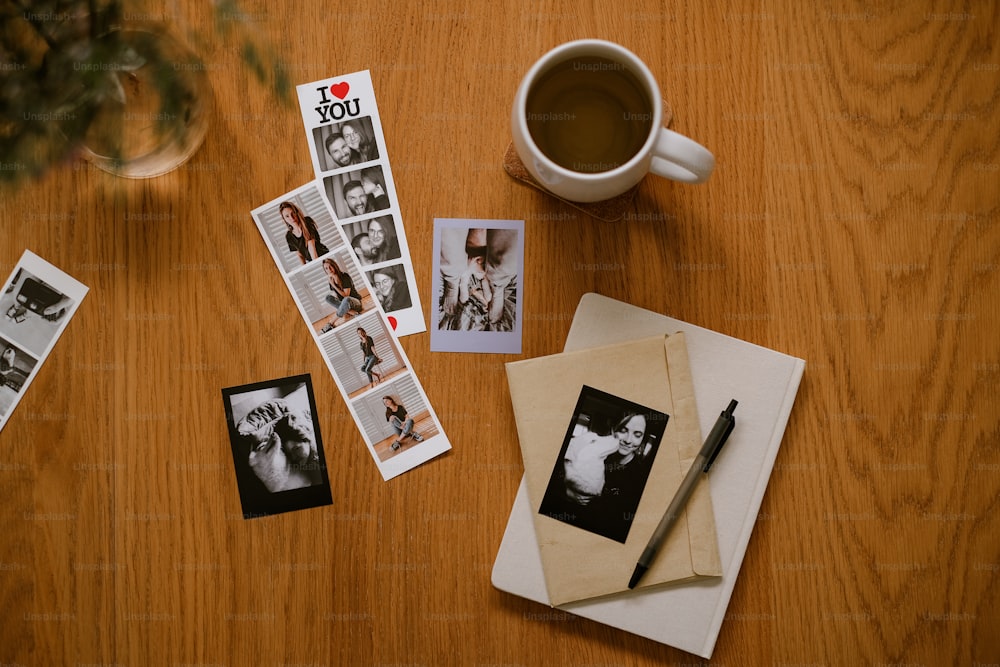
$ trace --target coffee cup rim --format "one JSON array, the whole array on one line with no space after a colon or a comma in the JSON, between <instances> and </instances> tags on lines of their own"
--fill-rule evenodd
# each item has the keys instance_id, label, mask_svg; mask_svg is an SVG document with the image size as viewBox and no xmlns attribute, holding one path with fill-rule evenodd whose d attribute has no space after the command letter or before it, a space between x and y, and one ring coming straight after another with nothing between
<instances>
[{"instance_id":1,"label":"coffee cup rim","mask_svg":"<svg viewBox=\"0 0 1000 667\"><path fill-rule=\"evenodd\" d=\"M564 177L587 181L598 181L629 171L652 151L662 126L662 105L658 83L647 65L633 52L620 44L606 40L589 38L569 41L552 48L536 60L525 75L519 88L521 92L516 99L517 121L520 125L522 137L528 142L536 158L549 170ZM653 116L649 135L639 150L626 162L610 170L598 172L580 172L565 167L550 159L539 147L527 126L527 92L542 73L553 66L581 54L606 55L609 50L617 56L626 60L627 64L642 81L650 98ZM595 48L604 50L604 54L591 52Z\"/></svg>"}]
</instances>

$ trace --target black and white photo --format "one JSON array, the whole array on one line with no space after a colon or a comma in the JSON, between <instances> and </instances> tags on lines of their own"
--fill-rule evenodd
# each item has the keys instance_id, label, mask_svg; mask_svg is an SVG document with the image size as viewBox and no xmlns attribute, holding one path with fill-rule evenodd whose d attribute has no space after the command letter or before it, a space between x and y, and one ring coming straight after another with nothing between
<instances>
[{"instance_id":1,"label":"black and white photo","mask_svg":"<svg viewBox=\"0 0 1000 667\"><path fill-rule=\"evenodd\" d=\"M244 517L248 518L331 504L332 500L311 382L308 374L224 389L223 394L235 471Z\"/></svg>"},{"instance_id":2,"label":"black and white photo","mask_svg":"<svg viewBox=\"0 0 1000 667\"><path fill-rule=\"evenodd\" d=\"M328 200L332 203L337 219L342 220L388 209L391 205L384 175L381 166L372 166L356 170L325 176L323 180Z\"/></svg>"},{"instance_id":3,"label":"black and white photo","mask_svg":"<svg viewBox=\"0 0 1000 667\"><path fill-rule=\"evenodd\" d=\"M625 544L626 540L668 420L668 415L588 386L583 386L538 513Z\"/></svg>"},{"instance_id":4,"label":"black and white photo","mask_svg":"<svg viewBox=\"0 0 1000 667\"><path fill-rule=\"evenodd\" d=\"M0 299L0 310L4 314L0 318L0 335L5 335L16 341L35 356L41 355L60 329L63 321L73 306L73 300L54 285L47 282L24 266L20 266L6 285Z\"/></svg>"},{"instance_id":5,"label":"black and white photo","mask_svg":"<svg viewBox=\"0 0 1000 667\"><path fill-rule=\"evenodd\" d=\"M379 155L375 133L371 117L365 116L319 126L312 129L313 140L317 149L317 156L321 171L332 171L377 160Z\"/></svg>"},{"instance_id":6,"label":"black and white photo","mask_svg":"<svg viewBox=\"0 0 1000 667\"><path fill-rule=\"evenodd\" d=\"M399 260L401 256L401 251L394 221L390 214L373 218L345 223L342 227L361 266L369 266L376 265L393 260Z\"/></svg>"},{"instance_id":7,"label":"black and white photo","mask_svg":"<svg viewBox=\"0 0 1000 667\"><path fill-rule=\"evenodd\" d=\"M411 308L412 302L402 263L383 267L367 272L367 277L373 288L377 299L385 312L390 313Z\"/></svg>"},{"instance_id":8,"label":"black and white photo","mask_svg":"<svg viewBox=\"0 0 1000 667\"><path fill-rule=\"evenodd\" d=\"M413 265L407 240L405 212L397 195L391 162L370 72L363 70L297 85L296 90L316 183L332 215L340 225L344 239L363 267L372 268L391 263L403 265L400 277L405 283L410 306L394 311L390 319L395 335L401 337L425 331L427 327ZM371 224L351 225L363 221Z\"/></svg>"},{"instance_id":9,"label":"black and white photo","mask_svg":"<svg viewBox=\"0 0 1000 667\"><path fill-rule=\"evenodd\" d=\"M5 283L0 298L0 421L0 430L6 425L14 409L25 393L88 292L87 287L44 259L27 250L22 255Z\"/></svg>"},{"instance_id":10,"label":"black and white photo","mask_svg":"<svg viewBox=\"0 0 1000 667\"><path fill-rule=\"evenodd\" d=\"M0 336L0 418L5 417L16 403L27 380L31 375L38 361L10 341Z\"/></svg>"}]
</instances>

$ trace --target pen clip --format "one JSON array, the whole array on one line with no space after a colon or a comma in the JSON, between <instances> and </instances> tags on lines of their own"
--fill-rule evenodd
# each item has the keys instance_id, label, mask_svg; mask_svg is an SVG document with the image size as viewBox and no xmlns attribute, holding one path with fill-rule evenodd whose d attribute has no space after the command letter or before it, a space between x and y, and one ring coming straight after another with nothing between
<instances>
[{"instance_id":1,"label":"pen clip","mask_svg":"<svg viewBox=\"0 0 1000 667\"><path fill-rule=\"evenodd\" d=\"M706 462L702 472L707 473L729 436L735 426L735 419L733 416L729 421L723 436L714 450Z\"/></svg>"},{"instance_id":2,"label":"pen clip","mask_svg":"<svg viewBox=\"0 0 1000 667\"><path fill-rule=\"evenodd\" d=\"M703 468L703 472L707 473L714 461L721 451L721 450L735 426L735 416L732 414L737 404L736 400L732 400L725 411L721 414L719 419L726 422L725 428L718 440L718 442L709 456Z\"/></svg>"}]
</instances>

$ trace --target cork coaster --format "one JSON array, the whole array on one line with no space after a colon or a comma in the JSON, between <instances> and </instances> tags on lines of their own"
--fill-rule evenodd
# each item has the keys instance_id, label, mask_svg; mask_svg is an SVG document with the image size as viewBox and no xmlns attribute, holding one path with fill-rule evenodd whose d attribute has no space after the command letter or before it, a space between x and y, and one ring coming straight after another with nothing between
<instances>
[{"instance_id":1,"label":"cork coaster","mask_svg":"<svg viewBox=\"0 0 1000 667\"><path fill-rule=\"evenodd\" d=\"M639 188L638 184L627 191L611 199L597 202L583 203L564 199L550 192L540 185L526 169L511 142L506 149L503 158L503 167L509 176L571 206L588 215L603 221L611 222L620 221L631 208ZM672 108L667 101L663 99L663 127L669 127L673 118Z\"/></svg>"}]
</instances>

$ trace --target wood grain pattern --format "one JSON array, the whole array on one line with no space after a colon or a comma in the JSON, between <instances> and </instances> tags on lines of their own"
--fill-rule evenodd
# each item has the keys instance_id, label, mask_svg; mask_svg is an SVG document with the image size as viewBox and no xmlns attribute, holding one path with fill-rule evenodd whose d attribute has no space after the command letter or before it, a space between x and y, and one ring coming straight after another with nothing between
<instances>
[{"instance_id":1,"label":"wood grain pattern","mask_svg":"<svg viewBox=\"0 0 1000 667\"><path fill-rule=\"evenodd\" d=\"M177 30L199 44L217 95L211 135L192 162L172 174L146 182L119 181L82 163L61 166L42 181L2 195L0 273L29 247L92 287L90 294L0 436L0 663L22 665L695 665L688 654L498 592L490 586L490 571L522 471L502 363L560 350L580 295L594 291L804 358L807 369L712 663L720 665L987 665L1000 663L1000 345L1000 13L995 3L701 2L407 2L343 6L249 2L232 21L281 44L294 83L370 68L419 285L429 300L433 217L523 218L527 221L523 355L430 354L427 333L401 341L454 446L452 453L383 484L248 214L249 210L312 179L298 109L279 105L251 79L231 42L204 38L211 19L208 3L181 0L164 6ZM597 36L626 44L651 66L675 112L673 127L714 149L718 170L703 187L647 180L626 223L600 223L509 179L501 168L513 92L530 63L557 42ZM297 373L313 374L335 505L251 522L241 519L220 397L220 388Z\"/></svg>"}]
</instances>

